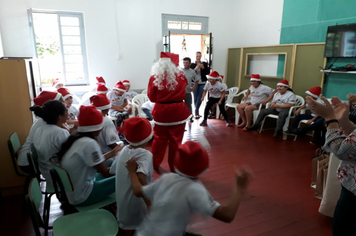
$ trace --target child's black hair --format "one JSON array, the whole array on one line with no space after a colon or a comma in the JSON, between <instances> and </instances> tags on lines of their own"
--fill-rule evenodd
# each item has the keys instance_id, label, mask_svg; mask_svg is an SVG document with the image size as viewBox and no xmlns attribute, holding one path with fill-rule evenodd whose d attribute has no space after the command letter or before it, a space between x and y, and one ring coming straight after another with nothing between
<instances>
[{"instance_id":1,"label":"child's black hair","mask_svg":"<svg viewBox=\"0 0 356 236\"><path fill-rule=\"evenodd\" d=\"M34 112L36 116L40 117L48 124L56 124L58 119L59 114L60 115L64 116L66 110L67 110L65 106L62 102L56 100L52 100L45 103L42 107L40 106L34 106L30 107L30 110Z\"/></svg>"}]
</instances>

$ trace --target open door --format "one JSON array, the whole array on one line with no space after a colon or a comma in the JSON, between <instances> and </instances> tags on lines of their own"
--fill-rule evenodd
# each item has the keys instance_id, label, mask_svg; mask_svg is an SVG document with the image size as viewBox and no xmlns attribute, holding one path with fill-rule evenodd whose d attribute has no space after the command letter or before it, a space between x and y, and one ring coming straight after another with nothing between
<instances>
[{"instance_id":1,"label":"open door","mask_svg":"<svg viewBox=\"0 0 356 236\"><path fill-rule=\"evenodd\" d=\"M212 39L213 41L212 33L207 34L203 35L202 45L203 51L202 49L203 58L207 60L209 65L209 68L212 69L213 60L212 59L213 44Z\"/></svg>"},{"instance_id":2,"label":"open door","mask_svg":"<svg viewBox=\"0 0 356 236\"><path fill-rule=\"evenodd\" d=\"M168 31L168 34L163 36L163 51L166 52L171 52L170 47L170 31Z\"/></svg>"}]
</instances>

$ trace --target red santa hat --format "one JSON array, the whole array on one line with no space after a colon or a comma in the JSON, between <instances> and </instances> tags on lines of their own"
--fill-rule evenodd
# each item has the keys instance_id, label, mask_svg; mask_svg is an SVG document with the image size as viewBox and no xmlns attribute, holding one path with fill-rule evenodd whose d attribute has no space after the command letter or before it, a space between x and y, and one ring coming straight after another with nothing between
<instances>
[{"instance_id":1,"label":"red santa hat","mask_svg":"<svg viewBox=\"0 0 356 236\"><path fill-rule=\"evenodd\" d=\"M259 74L251 74L250 82L251 80L251 82L254 81L261 82L261 79Z\"/></svg>"},{"instance_id":2,"label":"red santa hat","mask_svg":"<svg viewBox=\"0 0 356 236\"><path fill-rule=\"evenodd\" d=\"M212 71L209 75L205 76L209 79L219 79L220 77L219 73L216 71Z\"/></svg>"},{"instance_id":3,"label":"red santa hat","mask_svg":"<svg viewBox=\"0 0 356 236\"><path fill-rule=\"evenodd\" d=\"M174 160L174 164L175 170L178 174L192 178L196 178L202 174L208 169L209 165L209 157L206 151L199 143L191 141L187 141L187 142L179 146L177 153Z\"/></svg>"},{"instance_id":4,"label":"red santa hat","mask_svg":"<svg viewBox=\"0 0 356 236\"><path fill-rule=\"evenodd\" d=\"M103 84L98 83L97 88L97 94L106 94L108 92L108 88Z\"/></svg>"},{"instance_id":5,"label":"red santa hat","mask_svg":"<svg viewBox=\"0 0 356 236\"><path fill-rule=\"evenodd\" d=\"M104 124L103 121L103 114L92 105L88 106L81 105L79 113L78 118L78 126L77 131L80 132L90 132L97 131L102 129Z\"/></svg>"},{"instance_id":6,"label":"red santa hat","mask_svg":"<svg viewBox=\"0 0 356 236\"><path fill-rule=\"evenodd\" d=\"M165 52L161 52L160 57L161 58L169 58L177 67L179 64L179 55L177 54Z\"/></svg>"},{"instance_id":7,"label":"red santa hat","mask_svg":"<svg viewBox=\"0 0 356 236\"><path fill-rule=\"evenodd\" d=\"M73 94L71 94L69 90L66 88L60 88L56 91L62 94L64 100L65 100L69 97L72 96L73 98Z\"/></svg>"},{"instance_id":8,"label":"red santa hat","mask_svg":"<svg viewBox=\"0 0 356 236\"><path fill-rule=\"evenodd\" d=\"M106 95L106 94L101 93L103 94L100 94L94 95L90 97L90 103L95 106L98 110L104 110L109 109L111 108L111 104L109 100Z\"/></svg>"},{"instance_id":9,"label":"red santa hat","mask_svg":"<svg viewBox=\"0 0 356 236\"><path fill-rule=\"evenodd\" d=\"M124 80L123 83L125 85L130 85L130 84L129 80Z\"/></svg>"},{"instance_id":10,"label":"red santa hat","mask_svg":"<svg viewBox=\"0 0 356 236\"><path fill-rule=\"evenodd\" d=\"M57 92L47 91L43 91L36 97L35 97L33 101L34 101L35 105L40 106L44 106L42 105L48 101L53 100L59 100L62 96L61 94Z\"/></svg>"},{"instance_id":11,"label":"red santa hat","mask_svg":"<svg viewBox=\"0 0 356 236\"><path fill-rule=\"evenodd\" d=\"M97 83L100 84L106 85L106 83L104 79L102 78L104 77L99 76L101 77L96 77Z\"/></svg>"},{"instance_id":12,"label":"red santa hat","mask_svg":"<svg viewBox=\"0 0 356 236\"><path fill-rule=\"evenodd\" d=\"M321 94L321 89L322 91L321 87L317 86L315 87L314 87L305 92L307 94L315 98L319 98L319 97Z\"/></svg>"},{"instance_id":13,"label":"red santa hat","mask_svg":"<svg viewBox=\"0 0 356 236\"><path fill-rule=\"evenodd\" d=\"M279 81L277 84L277 86L282 86L289 87L289 82L286 80L281 80L283 81Z\"/></svg>"},{"instance_id":14,"label":"red santa hat","mask_svg":"<svg viewBox=\"0 0 356 236\"><path fill-rule=\"evenodd\" d=\"M53 87L55 87L60 84L64 85L63 81L58 78L57 78L53 81L52 86Z\"/></svg>"},{"instance_id":15,"label":"red santa hat","mask_svg":"<svg viewBox=\"0 0 356 236\"><path fill-rule=\"evenodd\" d=\"M153 135L153 129L152 125L147 119L140 117L133 117L123 121L122 129L121 130L125 136L126 140L131 144L129 145L138 146L144 144L151 140Z\"/></svg>"},{"instance_id":16,"label":"red santa hat","mask_svg":"<svg viewBox=\"0 0 356 236\"><path fill-rule=\"evenodd\" d=\"M123 85L122 81L118 81L115 85L113 89L116 90L126 92L126 88L124 84Z\"/></svg>"}]
</instances>

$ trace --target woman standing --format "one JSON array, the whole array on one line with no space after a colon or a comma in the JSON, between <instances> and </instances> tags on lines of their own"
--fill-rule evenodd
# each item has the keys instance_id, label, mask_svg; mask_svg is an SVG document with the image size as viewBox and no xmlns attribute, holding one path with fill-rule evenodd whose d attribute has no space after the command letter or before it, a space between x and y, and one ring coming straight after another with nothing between
<instances>
[{"instance_id":1,"label":"woman standing","mask_svg":"<svg viewBox=\"0 0 356 236\"><path fill-rule=\"evenodd\" d=\"M310 109L320 116L324 117L327 130L326 135L326 141L324 146L328 152L329 151L335 154L341 161L340 165L337 172L337 175L342 187L339 199L334 212L333 221L333 236L351 235L354 230L353 225L356 221L356 145L356 131L355 126L349 119L349 105L342 102L338 97L333 97L330 104L328 100L322 97L325 105L317 102L312 97L307 97L306 99Z\"/></svg>"}]
</instances>

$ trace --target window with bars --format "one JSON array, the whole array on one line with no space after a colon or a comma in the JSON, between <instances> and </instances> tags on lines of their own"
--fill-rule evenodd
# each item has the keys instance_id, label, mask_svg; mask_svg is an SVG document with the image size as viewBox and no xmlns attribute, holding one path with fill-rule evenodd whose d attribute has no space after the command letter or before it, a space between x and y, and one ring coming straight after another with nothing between
<instances>
[{"instance_id":1,"label":"window with bars","mask_svg":"<svg viewBox=\"0 0 356 236\"><path fill-rule=\"evenodd\" d=\"M163 35L168 35L168 32L178 34L207 34L208 32L208 17L195 16L173 15L166 14L162 14L162 29Z\"/></svg>"},{"instance_id":2,"label":"window with bars","mask_svg":"<svg viewBox=\"0 0 356 236\"><path fill-rule=\"evenodd\" d=\"M39 63L42 87L51 86L53 80L57 78L63 79L66 85L89 85L87 59L84 26L82 13L68 12L58 12L38 11L30 10L29 13L31 26L32 26L37 55Z\"/></svg>"}]
</instances>

